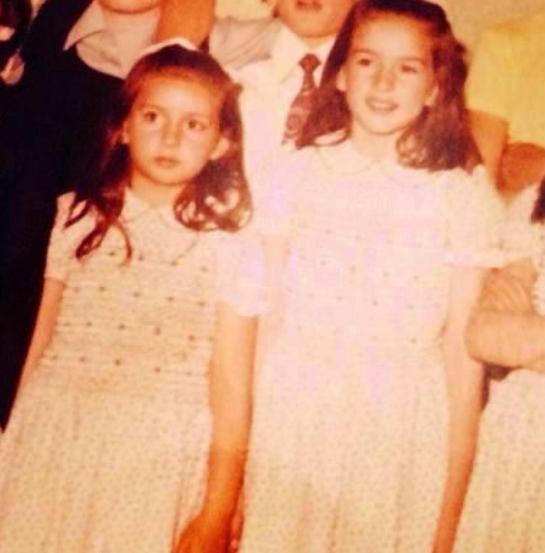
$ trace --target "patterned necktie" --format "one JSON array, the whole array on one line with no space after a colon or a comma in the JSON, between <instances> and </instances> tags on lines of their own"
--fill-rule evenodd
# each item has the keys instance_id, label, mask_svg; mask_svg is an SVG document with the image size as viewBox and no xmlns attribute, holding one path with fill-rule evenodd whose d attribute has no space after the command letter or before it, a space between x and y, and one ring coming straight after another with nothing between
<instances>
[{"instance_id":1,"label":"patterned necktie","mask_svg":"<svg viewBox=\"0 0 545 553\"><path fill-rule=\"evenodd\" d=\"M294 99L289 109L284 133L283 142L296 141L299 137L312 108L314 94L317 88L314 78L314 71L320 65L320 61L315 54L307 54L300 60L299 64L303 70L303 78L302 85L298 93Z\"/></svg>"}]
</instances>

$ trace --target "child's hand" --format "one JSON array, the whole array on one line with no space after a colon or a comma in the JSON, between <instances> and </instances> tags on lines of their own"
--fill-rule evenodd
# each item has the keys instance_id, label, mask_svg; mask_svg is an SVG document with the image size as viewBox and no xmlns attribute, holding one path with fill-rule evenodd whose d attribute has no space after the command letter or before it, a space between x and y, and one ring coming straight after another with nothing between
<instances>
[{"instance_id":1,"label":"child's hand","mask_svg":"<svg viewBox=\"0 0 545 553\"><path fill-rule=\"evenodd\" d=\"M521 280L505 271L492 271L487 277L484 285L481 300L481 307L485 309L489 309L517 314L528 314L533 312L532 298L530 292Z\"/></svg>"},{"instance_id":2,"label":"child's hand","mask_svg":"<svg viewBox=\"0 0 545 553\"><path fill-rule=\"evenodd\" d=\"M190 523L184 531L177 546L174 548L173 553L226 553L230 537L231 522L230 518L215 516L211 516L205 513L201 513Z\"/></svg>"}]
</instances>

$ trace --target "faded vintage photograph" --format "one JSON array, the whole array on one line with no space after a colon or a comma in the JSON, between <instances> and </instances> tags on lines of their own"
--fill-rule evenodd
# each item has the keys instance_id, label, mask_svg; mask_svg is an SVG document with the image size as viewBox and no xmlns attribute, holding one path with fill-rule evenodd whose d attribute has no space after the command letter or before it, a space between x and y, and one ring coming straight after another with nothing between
<instances>
[{"instance_id":1,"label":"faded vintage photograph","mask_svg":"<svg viewBox=\"0 0 545 553\"><path fill-rule=\"evenodd\" d=\"M545 553L545 3L535 0L0 0L0 553Z\"/></svg>"}]
</instances>

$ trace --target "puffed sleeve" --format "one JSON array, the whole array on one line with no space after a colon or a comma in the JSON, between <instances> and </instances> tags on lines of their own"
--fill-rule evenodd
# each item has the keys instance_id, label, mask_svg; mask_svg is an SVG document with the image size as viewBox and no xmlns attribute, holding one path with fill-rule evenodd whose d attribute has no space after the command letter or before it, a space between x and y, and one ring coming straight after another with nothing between
<instances>
[{"instance_id":1,"label":"puffed sleeve","mask_svg":"<svg viewBox=\"0 0 545 553\"><path fill-rule=\"evenodd\" d=\"M267 302L265 266L265 261L261 238L257 232L254 225L250 226L234 234L225 234L219 241L218 253L217 288L219 301L229 304L240 315L249 317L259 315L267 311Z\"/></svg>"},{"instance_id":2,"label":"puffed sleeve","mask_svg":"<svg viewBox=\"0 0 545 553\"><path fill-rule=\"evenodd\" d=\"M473 267L498 267L503 265L504 257L500 248L500 228L503 220L505 207L494 186L488 177L484 167L479 166L470 174L460 170L449 171L447 179L448 199L447 206L448 240L447 261L454 265Z\"/></svg>"},{"instance_id":3,"label":"puffed sleeve","mask_svg":"<svg viewBox=\"0 0 545 553\"><path fill-rule=\"evenodd\" d=\"M541 258L543 249L544 223L531 222L531 217L539 192L539 185L534 185L523 189L510 204L501 231L501 242L507 263L526 258L532 259L537 268Z\"/></svg>"},{"instance_id":4,"label":"puffed sleeve","mask_svg":"<svg viewBox=\"0 0 545 553\"><path fill-rule=\"evenodd\" d=\"M70 210L74 197L71 192L60 197L57 201L57 214L50 238L44 277L58 280L65 282L67 279L71 268L76 261L75 256L75 250L78 244L78 239L83 237L79 224L75 224L74 226L66 227L66 223L69 217Z\"/></svg>"}]
</instances>

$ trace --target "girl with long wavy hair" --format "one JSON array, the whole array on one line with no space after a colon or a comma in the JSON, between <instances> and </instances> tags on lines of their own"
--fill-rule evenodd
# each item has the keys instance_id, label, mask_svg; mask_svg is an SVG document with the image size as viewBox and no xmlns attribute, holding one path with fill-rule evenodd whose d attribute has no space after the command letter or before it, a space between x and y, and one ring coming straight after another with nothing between
<instances>
[{"instance_id":1,"label":"girl with long wavy hair","mask_svg":"<svg viewBox=\"0 0 545 553\"><path fill-rule=\"evenodd\" d=\"M469 355L464 344L464 331L487 267L501 261L496 244L496 227L502 215L501 204L482 167L477 167L463 103L463 86L466 73L462 46L455 40L443 9L433 3L422 0L372 0L356 4L341 30L326 70L324 93L308 123L300 151L284 156L266 178L269 191L260 225L284 266L275 277L283 304L281 317L256 376L253 426L247 472L245 521L241 553L427 553L450 552L472 462L481 405L483 370Z\"/></svg>"},{"instance_id":2,"label":"girl with long wavy hair","mask_svg":"<svg viewBox=\"0 0 545 553\"><path fill-rule=\"evenodd\" d=\"M255 316L261 305L259 288L252 280L252 239L232 234L246 224L252 208L241 164L241 131L236 87L212 57L171 44L143 58L133 68L111 113L100 154L77 195L62 196L49 250L41 308L19 388L15 408L0 447L0 550L13 553L186 552L218 553L226 548L231 520L237 502L248 433ZM243 262L246 277L238 280L238 268Z\"/></svg>"}]
</instances>

